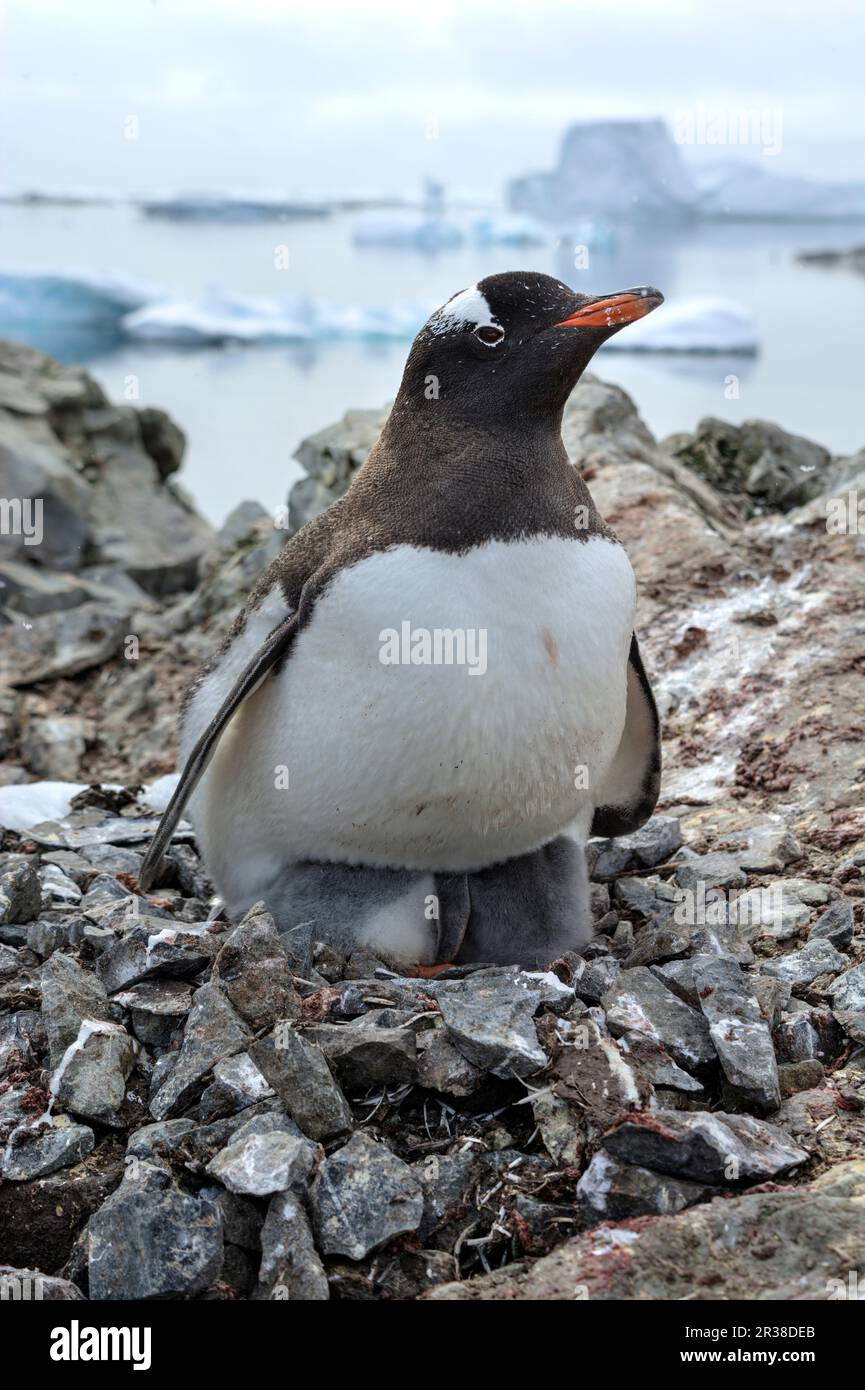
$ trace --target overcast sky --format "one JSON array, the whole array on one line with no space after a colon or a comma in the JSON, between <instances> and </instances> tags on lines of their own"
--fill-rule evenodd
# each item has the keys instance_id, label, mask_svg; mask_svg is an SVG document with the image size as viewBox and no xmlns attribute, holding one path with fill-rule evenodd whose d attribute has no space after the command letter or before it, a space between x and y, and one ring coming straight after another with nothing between
<instances>
[{"instance_id":1,"label":"overcast sky","mask_svg":"<svg viewBox=\"0 0 865 1390\"><path fill-rule=\"evenodd\" d=\"M508 176L553 163L562 130L574 119L661 114L672 122L701 102L709 111L759 107L782 113L784 149L771 162L775 172L863 178L861 150L865 110L865 7L857 0L594 0L246 0L0 0L0 183L4 188L93 186L123 192L234 187L284 189L300 195L413 191L423 173L443 178L453 191L495 196Z\"/></svg>"}]
</instances>

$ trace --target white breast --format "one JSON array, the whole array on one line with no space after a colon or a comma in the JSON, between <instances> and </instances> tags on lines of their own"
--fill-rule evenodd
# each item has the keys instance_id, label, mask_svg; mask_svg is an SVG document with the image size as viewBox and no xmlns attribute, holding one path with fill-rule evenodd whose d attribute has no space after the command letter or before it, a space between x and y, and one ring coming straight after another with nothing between
<instances>
[{"instance_id":1,"label":"white breast","mask_svg":"<svg viewBox=\"0 0 865 1390\"><path fill-rule=\"evenodd\" d=\"M337 574L283 667L247 701L226 733L192 806L206 857L219 884L263 874L265 867L305 857L443 871L479 868L538 847L576 821L586 829L596 790L612 760L624 726L627 659L634 618L634 579L624 548L601 537L582 540L537 538L515 543L491 542L461 555L411 547L394 547ZM257 614L194 699L183 737L189 747L243 664L286 610L274 595L265 614ZM459 654L463 633L466 664L434 664ZM411 657L425 657L426 633L433 664L412 664ZM382 654L410 659L385 665Z\"/></svg>"}]
</instances>

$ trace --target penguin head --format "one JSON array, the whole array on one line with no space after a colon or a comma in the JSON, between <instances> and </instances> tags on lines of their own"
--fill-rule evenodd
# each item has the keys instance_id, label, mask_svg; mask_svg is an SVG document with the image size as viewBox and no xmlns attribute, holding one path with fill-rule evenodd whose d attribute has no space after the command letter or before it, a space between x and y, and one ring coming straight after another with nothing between
<instances>
[{"instance_id":1,"label":"penguin head","mask_svg":"<svg viewBox=\"0 0 865 1390\"><path fill-rule=\"evenodd\" d=\"M432 401L479 424L497 419L558 414L595 352L610 336L663 303L662 293L648 286L597 296L582 295L550 276L534 272L509 272L489 276L455 295L431 316L411 347L400 392L402 405Z\"/></svg>"}]
</instances>

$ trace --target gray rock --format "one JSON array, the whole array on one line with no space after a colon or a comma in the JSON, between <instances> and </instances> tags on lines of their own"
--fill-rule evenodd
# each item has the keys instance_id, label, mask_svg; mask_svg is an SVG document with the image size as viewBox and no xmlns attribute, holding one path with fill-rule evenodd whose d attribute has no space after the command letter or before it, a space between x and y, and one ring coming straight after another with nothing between
<instances>
[{"instance_id":1,"label":"gray rock","mask_svg":"<svg viewBox=\"0 0 865 1390\"><path fill-rule=\"evenodd\" d=\"M859 1043L865 1043L865 962L844 971L834 982L831 991L835 1016L844 1029Z\"/></svg>"},{"instance_id":2,"label":"gray rock","mask_svg":"<svg viewBox=\"0 0 865 1390\"><path fill-rule=\"evenodd\" d=\"M678 866L675 876L677 885L684 890L695 891L701 882L707 888L722 888L742 886L746 883L746 875L742 872L736 855L719 851L703 855L694 856Z\"/></svg>"},{"instance_id":3,"label":"gray rock","mask_svg":"<svg viewBox=\"0 0 865 1390\"><path fill-rule=\"evenodd\" d=\"M759 873L780 872L791 864L803 859L803 849L798 840L781 826L766 825L756 827L749 832L747 849L735 852L740 866L747 873Z\"/></svg>"},{"instance_id":4,"label":"gray rock","mask_svg":"<svg viewBox=\"0 0 865 1390\"><path fill-rule=\"evenodd\" d=\"M848 958L837 951L828 939L818 938L809 941L798 951L764 962L760 967L762 972L785 981L794 989L806 986L819 976L825 974L835 975L848 965Z\"/></svg>"},{"instance_id":5,"label":"gray rock","mask_svg":"<svg viewBox=\"0 0 865 1390\"><path fill-rule=\"evenodd\" d=\"M305 1039L289 1024L281 1023L266 1037L254 1043L248 1050L252 1060L270 1084L304 1134L317 1141L325 1141L349 1132L354 1124L350 1108L320 1048Z\"/></svg>"},{"instance_id":6,"label":"gray rock","mask_svg":"<svg viewBox=\"0 0 865 1390\"><path fill-rule=\"evenodd\" d=\"M504 1077L529 1075L546 1065L546 1055L537 1038L534 1016L540 1002L540 992L510 971L496 969L479 971L464 979L424 982L428 992L435 998L452 1039L463 1054L472 1064Z\"/></svg>"},{"instance_id":7,"label":"gray rock","mask_svg":"<svg viewBox=\"0 0 865 1390\"><path fill-rule=\"evenodd\" d=\"M88 1229L88 1261L90 1298L95 1300L188 1298L204 1292L218 1276L223 1260L222 1220L218 1205L204 1194L194 1197L177 1190L163 1171L142 1166L138 1178L129 1177L90 1219Z\"/></svg>"},{"instance_id":8,"label":"gray rock","mask_svg":"<svg viewBox=\"0 0 865 1390\"><path fill-rule=\"evenodd\" d=\"M292 977L285 944L277 932L272 916L260 909L253 908L229 936L224 939L215 962L213 980L225 993L233 1005L254 1031L273 1028L279 1019L299 1018L301 1010L301 1000Z\"/></svg>"},{"instance_id":9,"label":"gray rock","mask_svg":"<svg viewBox=\"0 0 865 1390\"><path fill-rule=\"evenodd\" d=\"M85 1021L74 1044L67 1049L51 1080L51 1093L62 1107L85 1119L112 1126L120 1124L119 1112L126 1097L126 1082L135 1061L132 1044L124 1028L114 1023Z\"/></svg>"},{"instance_id":10,"label":"gray rock","mask_svg":"<svg viewBox=\"0 0 865 1390\"><path fill-rule=\"evenodd\" d=\"M800 1005L802 1001L792 1000L790 1012L783 1013L773 1029L773 1041L779 1062L794 1063L811 1060L826 1062L840 1054L844 1045L844 1032L829 1008L805 1005L793 1011L792 1004Z\"/></svg>"},{"instance_id":11,"label":"gray rock","mask_svg":"<svg viewBox=\"0 0 865 1390\"><path fill-rule=\"evenodd\" d=\"M529 1265L520 1264L474 1279L440 1286L427 1296L432 1300L556 1301L566 1289L590 1301L677 1300L777 1301L783 1303L848 1297L852 1254L865 1240L865 1213L861 1161L838 1164L807 1187L755 1192L695 1205L684 1212L619 1228L595 1228L562 1244L553 1253Z\"/></svg>"},{"instance_id":12,"label":"gray rock","mask_svg":"<svg viewBox=\"0 0 865 1390\"><path fill-rule=\"evenodd\" d=\"M623 963L625 968L650 965L686 956L691 948L691 938L686 929L646 925L636 938L634 947Z\"/></svg>"},{"instance_id":13,"label":"gray rock","mask_svg":"<svg viewBox=\"0 0 865 1390\"><path fill-rule=\"evenodd\" d=\"M720 956L695 963L694 978L699 1005L709 1025L711 1038L717 1052L730 1094L735 1100L764 1114L776 1111L781 1103L777 1066L771 1035L749 981L735 961Z\"/></svg>"},{"instance_id":14,"label":"gray rock","mask_svg":"<svg viewBox=\"0 0 865 1390\"><path fill-rule=\"evenodd\" d=\"M246 1026L217 988L209 983L196 990L177 1061L170 1074L151 1100L150 1111L158 1121L177 1115L196 1098L209 1072L221 1058L246 1050L250 1035Z\"/></svg>"},{"instance_id":15,"label":"gray rock","mask_svg":"<svg viewBox=\"0 0 865 1390\"><path fill-rule=\"evenodd\" d=\"M725 1185L751 1181L766 1181L788 1172L808 1160L808 1154L794 1144L783 1130L747 1115L727 1114L723 1112L684 1112L659 1109L653 1113L636 1114L624 1120L603 1139L604 1149L621 1161L684 1177L694 1181Z\"/></svg>"},{"instance_id":16,"label":"gray rock","mask_svg":"<svg viewBox=\"0 0 865 1390\"><path fill-rule=\"evenodd\" d=\"M92 1129L79 1124L64 1123L59 1117L48 1123L40 1120L24 1128L16 1127L9 1139L2 1164L2 1176L5 1181L27 1181L44 1176L77 1163L93 1149L95 1140Z\"/></svg>"},{"instance_id":17,"label":"gray rock","mask_svg":"<svg viewBox=\"0 0 865 1390\"><path fill-rule=\"evenodd\" d=\"M836 948L843 949L849 946L852 940L854 922L853 903L849 898L841 897L830 904L809 930L809 941L816 939L826 939Z\"/></svg>"},{"instance_id":18,"label":"gray rock","mask_svg":"<svg viewBox=\"0 0 865 1390\"><path fill-rule=\"evenodd\" d=\"M207 1165L207 1172L234 1193L262 1197L287 1190L304 1191L309 1183L313 1170L321 1155L319 1147L310 1141L278 1130L267 1133L251 1133L242 1138L239 1134Z\"/></svg>"},{"instance_id":19,"label":"gray rock","mask_svg":"<svg viewBox=\"0 0 865 1390\"><path fill-rule=\"evenodd\" d=\"M646 966L624 971L602 1000L610 1030L616 1036L644 1036L662 1044L678 1064L689 1071L710 1065L717 1059L706 1018L674 995Z\"/></svg>"},{"instance_id":20,"label":"gray rock","mask_svg":"<svg viewBox=\"0 0 865 1390\"><path fill-rule=\"evenodd\" d=\"M417 1080L421 1086L453 1096L463 1097L473 1094L483 1082L483 1072L467 1060L451 1038L445 1026L439 1019L434 1026L417 1034Z\"/></svg>"},{"instance_id":21,"label":"gray rock","mask_svg":"<svg viewBox=\"0 0 865 1390\"><path fill-rule=\"evenodd\" d=\"M580 960L571 982L577 998L593 1005L600 1004L603 995L613 987L620 974L622 968L619 962L611 956L601 956L592 960Z\"/></svg>"},{"instance_id":22,"label":"gray rock","mask_svg":"<svg viewBox=\"0 0 865 1390\"><path fill-rule=\"evenodd\" d=\"M326 1301L329 1297L329 1288L325 1272L315 1247L309 1219L301 1201L291 1192L275 1193L271 1199L261 1233L261 1258L258 1287L252 1297L259 1299L302 1301Z\"/></svg>"},{"instance_id":23,"label":"gray rock","mask_svg":"<svg viewBox=\"0 0 865 1390\"><path fill-rule=\"evenodd\" d=\"M52 1071L60 1066L67 1048L77 1041L83 1021L111 1022L110 1005L106 991L99 980L92 973L83 970L72 958L55 951L44 967L42 973L42 1013L50 1048L50 1060Z\"/></svg>"},{"instance_id":24,"label":"gray rock","mask_svg":"<svg viewBox=\"0 0 865 1390\"><path fill-rule=\"evenodd\" d=\"M343 1255L358 1261L394 1236L416 1232L425 1213L421 1186L411 1168L384 1146L360 1130L345 1146L329 1156L320 1167L313 1189L319 1247L327 1255Z\"/></svg>"},{"instance_id":25,"label":"gray rock","mask_svg":"<svg viewBox=\"0 0 865 1390\"><path fill-rule=\"evenodd\" d=\"M369 1012L354 1021L343 1024L324 1024L316 1028L313 1035L343 1086L365 1088L380 1085L395 1087L417 1080L417 1044L414 1030L410 1027L386 1027L379 1022L385 1010Z\"/></svg>"},{"instance_id":26,"label":"gray rock","mask_svg":"<svg viewBox=\"0 0 865 1390\"><path fill-rule=\"evenodd\" d=\"M114 1002L129 1010L131 1031L137 1039L147 1047L167 1047L188 1015L192 1006L192 987L184 981L172 979L157 979L145 981L115 995Z\"/></svg>"},{"instance_id":27,"label":"gray rock","mask_svg":"<svg viewBox=\"0 0 865 1390\"><path fill-rule=\"evenodd\" d=\"M235 1114L259 1101L273 1097L275 1093L247 1053L243 1052L222 1059L213 1067L213 1082L203 1093L199 1109L202 1121Z\"/></svg>"},{"instance_id":28,"label":"gray rock","mask_svg":"<svg viewBox=\"0 0 865 1390\"><path fill-rule=\"evenodd\" d=\"M679 821L676 817L658 814L654 816L635 832L602 842L592 871L595 877L602 877L632 868L651 868L666 861L683 844Z\"/></svg>"},{"instance_id":29,"label":"gray rock","mask_svg":"<svg viewBox=\"0 0 865 1390\"><path fill-rule=\"evenodd\" d=\"M30 770L38 776L50 779L76 781L80 775L81 765L88 748L95 736L95 723L91 720L72 715L29 720L22 735L22 743Z\"/></svg>"},{"instance_id":30,"label":"gray rock","mask_svg":"<svg viewBox=\"0 0 865 1390\"><path fill-rule=\"evenodd\" d=\"M610 1221L624 1220L637 1216L667 1215L676 1213L715 1194L714 1188L617 1161L610 1153L602 1150L596 1154L577 1184L577 1197L593 1216Z\"/></svg>"},{"instance_id":31,"label":"gray rock","mask_svg":"<svg viewBox=\"0 0 865 1390\"><path fill-rule=\"evenodd\" d=\"M9 978L18 972L22 965L19 950L5 945L0 945L0 981Z\"/></svg>"},{"instance_id":32,"label":"gray rock","mask_svg":"<svg viewBox=\"0 0 865 1390\"><path fill-rule=\"evenodd\" d=\"M676 889L673 885L654 876L642 877L622 877L613 885L613 897L617 906L628 913L637 913L659 925L668 925L672 923L677 899Z\"/></svg>"},{"instance_id":33,"label":"gray rock","mask_svg":"<svg viewBox=\"0 0 865 1390\"><path fill-rule=\"evenodd\" d=\"M36 870L28 863L21 863L0 873L0 924L24 924L30 922L39 914L42 900L40 881Z\"/></svg>"},{"instance_id":34,"label":"gray rock","mask_svg":"<svg viewBox=\"0 0 865 1390\"><path fill-rule=\"evenodd\" d=\"M48 864L40 868L39 875L42 892L42 902L44 908L79 907L83 894L77 884L56 865Z\"/></svg>"},{"instance_id":35,"label":"gray rock","mask_svg":"<svg viewBox=\"0 0 865 1390\"><path fill-rule=\"evenodd\" d=\"M144 917L136 919L140 924L102 954L97 962L97 971L107 990L112 994L158 976L184 978L197 974L212 960L219 948L217 939L204 927L184 926L159 918Z\"/></svg>"},{"instance_id":36,"label":"gray rock","mask_svg":"<svg viewBox=\"0 0 865 1390\"><path fill-rule=\"evenodd\" d=\"M2 655L8 684L19 687L80 674L106 662L121 650L125 636L129 633L131 617L128 609L110 608L101 603L89 602L67 612L46 614L33 620L26 630L13 627L7 630Z\"/></svg>"}]
</instances>

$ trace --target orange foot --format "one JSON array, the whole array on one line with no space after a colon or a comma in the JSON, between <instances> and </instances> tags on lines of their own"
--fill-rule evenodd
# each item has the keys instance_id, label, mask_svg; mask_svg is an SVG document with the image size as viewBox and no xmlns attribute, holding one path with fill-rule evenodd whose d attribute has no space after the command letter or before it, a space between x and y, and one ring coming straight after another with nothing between
<instances>
[{"instance_id":1,"label":"orange foot","mask_svg":"<svg viewBox=\"0 0 865 1390\"><path fill-rule=\"evenodd\" d=\"M446 970L453 968L455 963L450 963L428 966L418 966L407 971L406 974L412 977L425 978L430 978L435 976Z\"/></svg>"}]
</instances>

